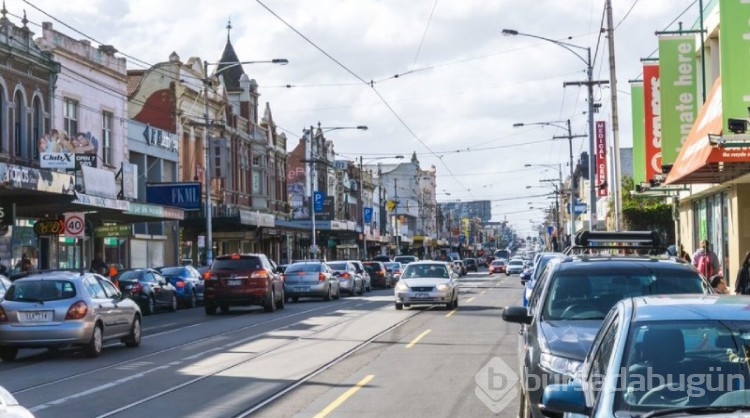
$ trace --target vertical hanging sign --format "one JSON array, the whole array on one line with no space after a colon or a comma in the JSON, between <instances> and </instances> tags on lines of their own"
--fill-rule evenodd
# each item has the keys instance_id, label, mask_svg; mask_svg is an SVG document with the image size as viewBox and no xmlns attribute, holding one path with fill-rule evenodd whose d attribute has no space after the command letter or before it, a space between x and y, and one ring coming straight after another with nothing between
<instances>
[{"instance_id":1,"label":"vertical hanging sign","mask_svg":"<svg viewBox=\"0 0 750 418\"><path fill-rule=\"evenodd\" d=\"M644 122L644 91L643 82L633 82L631 85L631 96L633 151L633 179L636 186L646 181L645 137Z\"/></svg>"},{"instance_id":2,"label":"vertical hanging sign","mask_svg":"<svg viewBox=\"0 0 750 418\"><path fill-rule=\"evenodd\" d=\"M596 121L595 125L596 159L596 175L597 197L604 197L608 196L607 177L607 155L606 132L606 123L603 121Z\"/></svg>"},{"instance_id":3,"label":"vertical hanging sign","mask_svg":"<svg viewBox=\"0 0 750 418\"><path fill-rule=\"evenodd\" d=\"M662 169L666 170L673 165L696 119L698 103L697 63L695 49L695 39L693 35L687 36L660 36L659 41L659 62L661 101Z\"/></svg>"},{"instance_id":4,"label":"vertical hanging sign","mask_svg":"<svg viewBox=\"0 0 750 418\"><path fill-rule=\"evenodd\" d=\"M658 175L662 174L661 161L661 105L659 68L658 64L645 64L643 68L644 86L644 120L645 142L646 170L646 182L652 180Z\"/></svg>"},{"instance_id":5,"label":"vertical hanging sign","mask_svg":"<svg viewBox=\"0 0 750 418\"><path fill-rule=\"evenodd\" d=\"M722 87L722 104L724 127L724 133L730 132L727 121L731 118L738 119L746 119L748 115L748 108L750 104L750 74L747 63L750 62L750 17L750 3L743 0L719 0L719 11L721 26L721 35L719 39Z\"/></svg>"}]
</instances>

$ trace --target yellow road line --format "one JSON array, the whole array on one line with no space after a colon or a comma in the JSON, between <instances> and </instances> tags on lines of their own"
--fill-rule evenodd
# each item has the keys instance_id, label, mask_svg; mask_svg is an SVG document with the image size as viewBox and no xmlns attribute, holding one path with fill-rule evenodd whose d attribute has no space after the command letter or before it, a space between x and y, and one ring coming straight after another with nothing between
<instances>
[{"instance_id":1,"label":"yellow road line","mask_svg":"<svg viewBox=\"0 0 750 418\"><path fill-rule=\"evenodd\" d=\"M344 393L335 400L319 413L315 415L315 418L323 418L327 416L337 408L342 405L345 401L356 393L360 389L368 383L374 378L374 375L368 375L361 380L351 388Z\"/></svg>"},{"instance_id":2,"label":"yellow road line","mask_svg":"<svg viewBox=\"0 0 750 418\"><path fill-rule=\"evenodd\" d=\"M470 299L466 300L466 303L468 303L472 302L475 298L476 297L471 297Z\"/></svg>"},{"instance_id":3,"label":"yellow road line","mask_svg":"<svg viewBox=\"0 0 750 418\"><path fill-rule=\"evenodd\" d=\"M413 347L416 344L424 337L429 333L432 331L430 330L426 330L419 335L413 340L408 344L404 347L408 349Z\"/></svg>"},{"instance_id":4,"label":"yellow road line","mask_svg":"<svg viewBox=\"0 0 750 418\"><path fill-rule=\"evenodd\" d=\"M446 314L445 316L447 317L451 317L457 310L458 309L453 309L453 310Z\"/></svg>"}]
</instances>

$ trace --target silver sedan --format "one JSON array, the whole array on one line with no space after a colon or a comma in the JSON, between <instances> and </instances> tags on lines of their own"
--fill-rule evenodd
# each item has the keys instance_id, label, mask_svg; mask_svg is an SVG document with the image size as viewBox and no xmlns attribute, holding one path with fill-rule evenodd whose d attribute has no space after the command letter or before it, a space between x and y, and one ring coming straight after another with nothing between
<instances>
[{"instance_id":1,"label":"silver sedan","mask_svg":"<svg viewBox=\"0 0 750 418\"><path fill-rule=\"evenodd\" d=\"M433 305L443 305L449 310L458 307L458 298L459 290L457 276L446 262L428 261L420 261L407 264L399 281L394 288L395 308L400 311L404 306L428 304Z\"/></svg>"},{"instance_id":2,"label":"silver sedan","mask_svg":"<svg viewBox=\"0 0 750 418\"><path fill-rule=\"evenodd\" d=\"M50 272L32 275L15 281L0 302L0 358L4 361L14 361L20 348L57 348L71 346L83 346L88 357L96 357L101 354L104 340L119 339L128 347L137 347L141 340L141 313L137 304L131 300L123 297L120 291L108 280L98 274L70 272Z\"/></svg>"}]
</instances>

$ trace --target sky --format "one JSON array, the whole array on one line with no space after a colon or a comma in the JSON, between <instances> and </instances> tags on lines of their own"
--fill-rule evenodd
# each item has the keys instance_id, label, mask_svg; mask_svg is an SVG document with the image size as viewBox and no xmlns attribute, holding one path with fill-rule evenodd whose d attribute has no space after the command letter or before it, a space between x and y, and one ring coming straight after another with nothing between
<instances>
[{"instance_id":1,"label":"sky","mask_svg":"<svg viewBox=\"0 0 750 418\"><path fill-rule=\"evenodd\" d=\"M140 69L166 60L175 51L184 63L190 57L217 62L227 40L227 23L231 21L230 39L241 61L287 58L289 65L255 64L243 66L247 75L258 82L261 104L269 103L276 123L287 136L289 151L297 145L303 129L319 123L324 127L368 126L366 131L343 129L327 133L341 159L363 159L365 164L399 162L388 157L416 153L422 169L436 168L438 201L492 200L493 221L507 220L520 234L528 234L554 200L544 195L555 191L548 181L569 172L569 140L551 138L567 132L556 127L536 125L514 128L513 123L558 122L570 119L573 135L587 135L586 87L563 86L564 82L586 80L586 67L583 59L554 43L523 36L503 36L503 28L592 48L594 80L609 80L608 41L600 29L605 27L604 0L197 0L5 0L10 19L19 24L25 9L31 30L41 35L41 22L52 22L55 29L76 38L114 46L128 61L128 69ZM641 78L642 58L656 57L657 38L654 32L692 26L699 14L697 0L612 0L620 147L632 147L629 81ZM606 121L611 139L612 85L594 88L595 100L602 105L594 119ZM574 159L588 149L588 138L572 139ZM585 49L572 49L585 57Z\"/></svg>"}]
</instances>

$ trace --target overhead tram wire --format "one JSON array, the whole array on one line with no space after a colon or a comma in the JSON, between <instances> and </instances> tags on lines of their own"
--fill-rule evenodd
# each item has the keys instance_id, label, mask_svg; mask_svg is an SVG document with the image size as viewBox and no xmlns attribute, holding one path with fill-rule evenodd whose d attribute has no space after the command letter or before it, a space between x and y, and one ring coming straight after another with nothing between
<instances>
[{"instance_id":1,"label":"overhead tram wire","mask_svg":"<svg viewBox=\"0 0 750 418\"><path fill-rule=\"evenodd\" d=\"M416 65L418 58L420 54L429 28L436 8L439 0L435 0L432 8L426 25L425 26L422 36L413 61L410 71L413 70Z\"/></svg>"}]
</instances>

